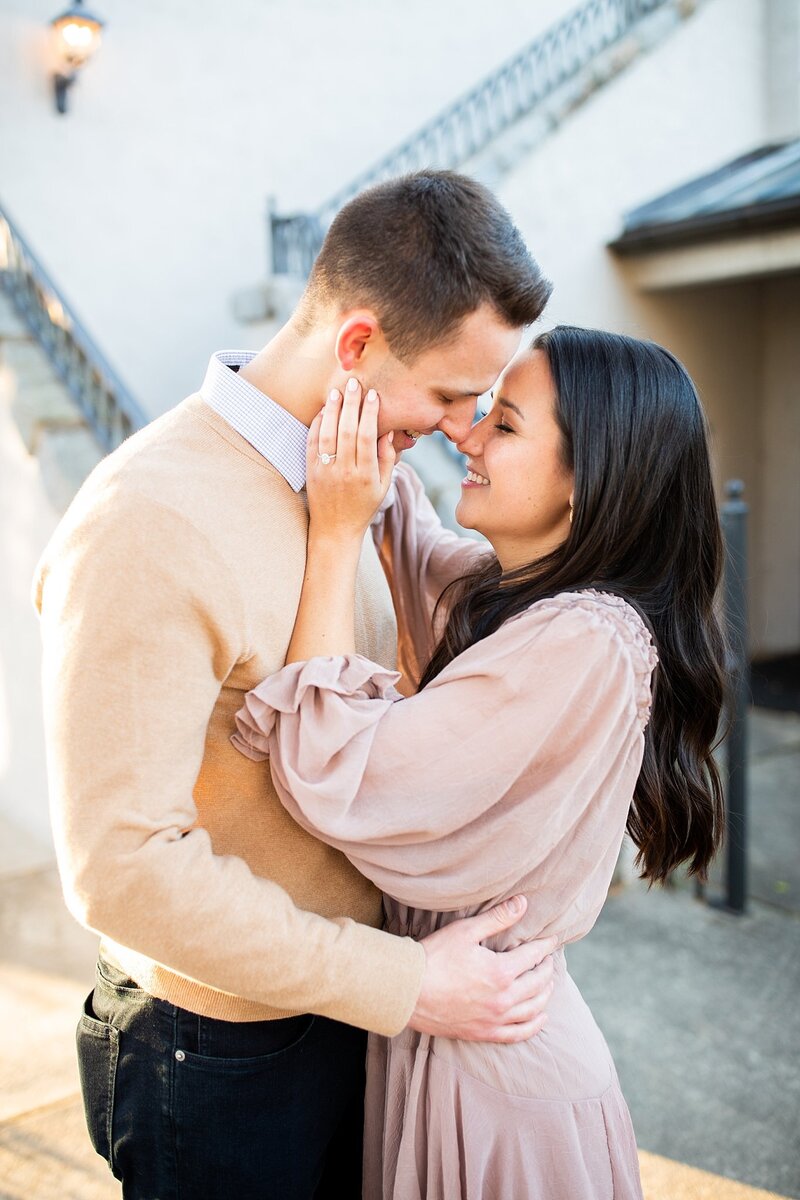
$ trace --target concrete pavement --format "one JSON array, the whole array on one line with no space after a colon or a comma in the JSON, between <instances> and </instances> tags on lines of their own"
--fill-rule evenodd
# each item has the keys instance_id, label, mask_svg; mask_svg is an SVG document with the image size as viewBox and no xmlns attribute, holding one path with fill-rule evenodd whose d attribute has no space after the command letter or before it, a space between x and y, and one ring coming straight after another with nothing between
<instances>
[{"instance_id":1,"label":"concrete pavement","mask_svg":"<svg viewBox=\"0 0 800 1200\"><path fill-rule=\"evenodd\" d=\"M800 714L751 709L749 780L749 910L740 918L695 900L693 886L678 878L673 888L648 891L639 883L611 894L592 934L566 952L570 968L611 1047L631 1110L639 1146L673 1160L793 1197L800 1197L800 794ZM712 900L723 894L722 858L717 864L707 891ZM664 1200L683 1194L666 1190ZM719 1182L714 1197L725 1195Z\"/></svg>"},{"instance_id":2,"label":"concrete pavement","mask_svg":"<svg viewBox=\"0 0 800 1200\"><path fill-rule=\"evenodd\" d=\"M81 1004L91 985L97 938L81 929L70 917L63 904L57 874L52 864L42 864L36 846L5 821L0 826L3 873L0 883L0 1200L109 1200L120 1195L119 1187L89 1144L80 1098L73 1036ZM16 866L12 861L13 845L21 847Z\"/></svg>"},{"instance_id":3,"label":"concrete pavement","mask_svg":"<svg viewBox=\"0 0 800 1200\"><path fill-rule=\"evenodd\" d=\"M686 883L649 892L637 883L614 891L590 937L567 950L570 967L611 1046L637 1130L646 1200L762 1200L771 1195L800 1198L800 1071L800 880L796 855L800 839L800 715L756 713L753 725L751 862L754 898L747 916L737 919L696 900ZM111 1200L121 1193L106 1166L91 1150L83 1122L74 1053L74 1030L82 999L91 986L96 940L74 923L64 909L49 847L0 820L0 1200Z\"/></svg>"},{"instance_id":4,"label":"concrete pavement","mask_svg":"<svg viewBox=\"0 0 800 1200\"><path fill-rule=\"evenodd\" d=\"M793 1197L800 1197L800 1073L797 1066L800 1041L800 919L754 901L746 918L736 918L696 901L688 888L650 892L634 885L610 897L594 931L567 952L568 966L603 1031L614 1055L640 1148L718 1175Z\"/></svg>"}]
</instances>

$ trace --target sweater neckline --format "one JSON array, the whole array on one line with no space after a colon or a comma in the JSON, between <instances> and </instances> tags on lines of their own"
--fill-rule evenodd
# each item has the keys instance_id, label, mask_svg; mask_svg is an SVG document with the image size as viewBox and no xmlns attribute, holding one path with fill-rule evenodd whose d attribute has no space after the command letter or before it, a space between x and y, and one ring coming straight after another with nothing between
<instances>
[{"instance_id":1,"label":"sweater neckline","mask_svg":"<svg viewBox=\"0 0 800 1200\"><path fill-rule=\"evenodd\" d=\"M207 404L199 393L194 393L183 402L190 415L207 425L226 442L262 469L279 479L293 494L305 496L305 488L299 493L295 493L280 471L260 453L222 417Z\"/></svg>"}]
</instances>

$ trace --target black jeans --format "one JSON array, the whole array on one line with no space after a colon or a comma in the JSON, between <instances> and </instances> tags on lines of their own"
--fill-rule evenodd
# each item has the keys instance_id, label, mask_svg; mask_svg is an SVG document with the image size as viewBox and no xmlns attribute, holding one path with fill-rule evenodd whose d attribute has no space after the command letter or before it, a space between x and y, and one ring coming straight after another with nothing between
<instances>
[{"instance_id":1,"label":"black jeans","mask_svg":"<svg viewBox=\"0 0 800 1200\"><path fill-rule=\"evenodd\" d=\"M99 961L94 992L87 999L77 1032L78 1057L87 1122L92 1143L122 1184L125 1200L325 1200L358 1200L361 1194L361 1154L366 1033L318 1016L304 1015L273 1021L234 1023L201 1017L154 998L114 968Z\"/></svg>"}]
</instances>

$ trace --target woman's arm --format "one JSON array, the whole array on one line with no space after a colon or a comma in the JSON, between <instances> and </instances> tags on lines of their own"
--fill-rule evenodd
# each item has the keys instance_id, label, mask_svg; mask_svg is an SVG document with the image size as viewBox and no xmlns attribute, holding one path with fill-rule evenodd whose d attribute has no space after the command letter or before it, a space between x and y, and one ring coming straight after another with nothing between
<instances>
[{"instance_id":1,"label":"woman's arm","mask_svg":"<svg viewBox=\"0 0 800 1200\"><path fill-rule=\"evenodd\" d=\"M458 535L444 526L429 499L419 478L409 464L400 462L394 472L391 491L378 516L372 523L372 535L391 589L398 625L399 661L406 676L416 685L433 651L440 630L434 628L433 615L437 602L447 585L477 568L492 555L492 547L486 542Z\"/></svg>"},{"instance_id":2,"label":"woman's arm","mask_svg":"<svg viewBox=\"0 0 800 1200\"><path fill-rule=\"evenodd\" d=\"M429 498L419 477L410 462L402 460L397 465L388 497L371 526L374 543L383 560L390 582L401 594L409 588L421 595L430 615L441 592L449 583L467 573L493 550L488 542L459 534L445 527Z\"/></svg>"},{"instance_id":3,"label":"woman's arm","mask_svg":"<svg viewBox=\"0 0 800 1200\"><path fill-rule=\"evenodd\" d=\"M365 533L387 491L395 458L390 435L378 439L378 396L371 390L362 401L362 390L357 380L350 378L343 397L335 389L310 427L307 457L307 488L309 507L309 530L306 569L296 622L287 655L286 664L305 661L316 656L329 657L355 652L355 590L358 565Z\"/></svg>"},{"instance_id":4,"label":"woman's arm","mask_svg":"<svg viewBox=\"0 0 800 1200\"><path fill-rule=\"evenodd\" d=\"M362 542L351 539L336 539L317 534L310 527L309 532L306 567L298 612L286 659L286 665L319 656L327 657L353 653L355 649L354 615L355 611L355 583Z\"/></svg>"},{"instance_id":5,"label":"woman's arm","mask_svg":"<svg viewBox=\"0 0 800 1200\"><path fill-rule=\"evenodd\" d=\"M414 906L455 909L509 893L524 873L541 864L577 833L588 857L602 857L604 845L621 836L641 760L653 655L645 629L630 608L623 612L606 601L574 595L541 602L457 658L417 696L400 700L391 687L392 677L358 655L286 667L250 693L237 718L236 746L254 757L270 754L273 779L284 806L300 824L344 852L359 870L395 898Z\"/></svg>"}]
</instances>

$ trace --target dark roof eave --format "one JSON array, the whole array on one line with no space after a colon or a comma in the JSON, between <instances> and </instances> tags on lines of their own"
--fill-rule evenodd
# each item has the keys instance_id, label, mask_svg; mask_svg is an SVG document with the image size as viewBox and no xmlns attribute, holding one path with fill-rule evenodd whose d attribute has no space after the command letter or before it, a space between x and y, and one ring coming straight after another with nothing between
<instances>
[{"instance_id":1,"label":"dark roof eave","mask_svg":"<svg viewBox=\"0 0 800 1200\"><path fill-rule=\"evenodd\" d=\"M682 244L694 244L709 240L721 240L745 233L776 230L782 228L800 227L800 195L774 201L727 211L698 216L673 222L652 223L627 230L618 238L608 244L610 249L622 256L635 254Z\"/></svg>"}]
</instances>

